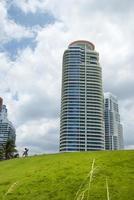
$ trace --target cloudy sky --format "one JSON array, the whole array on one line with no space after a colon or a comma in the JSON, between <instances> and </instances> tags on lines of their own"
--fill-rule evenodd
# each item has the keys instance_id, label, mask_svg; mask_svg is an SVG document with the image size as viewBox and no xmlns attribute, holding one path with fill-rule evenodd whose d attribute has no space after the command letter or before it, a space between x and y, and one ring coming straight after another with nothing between
<instances>
[{"instance_id":1,"label":"cloudy sky","mask_svg":"<svg viewBox=\"0 0 134 200\"><path fill-rule=\"evenodd\" d=\"M25 146L30 148L31 153L54 152L58 151L60 102L62 58L63 53L70 42L79 39L89 40L95 44L97 50L100 54L100 61L103 71L103 83L105 92L111 92L117 96L119 100L121 118L124 128L124 133L125 147L130 149L134 148L134 56L134 0L113 0L109 1L105 0L0 0L0 96L4 97L4 102L8 108L9 119L13 122L16 128L17 140L17 146L21 153Z\"/></svg>"}]
</instances>

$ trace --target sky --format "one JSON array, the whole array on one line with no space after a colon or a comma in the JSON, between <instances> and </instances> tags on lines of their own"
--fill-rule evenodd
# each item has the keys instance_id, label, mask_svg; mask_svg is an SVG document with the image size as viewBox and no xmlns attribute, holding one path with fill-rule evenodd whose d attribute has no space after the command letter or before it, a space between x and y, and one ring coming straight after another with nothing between
<instances>
[{"instance_id":1,"label":"sky","mask_svg":"<svg viewBox=\"0 0 134 200\"><path fill-rule=\"evenodd\" d=\"M58 152L59 145L60 113L61 84L62 66L62 57L64 51L72 41L81 39L90 41L95 44L96 51L98 51L100 56L100 63L102 68L104 92L110 92L118 97L122 124L124 129L124 141L126 149L134 149L134 11L134 0L114 0L110 1L104 0L16 0L0 0L0 94L8 108L8 116L16 128L16 145L21 153L26 146L30 149L30 154L49 153Z\"/></svg>"}]
</instances>

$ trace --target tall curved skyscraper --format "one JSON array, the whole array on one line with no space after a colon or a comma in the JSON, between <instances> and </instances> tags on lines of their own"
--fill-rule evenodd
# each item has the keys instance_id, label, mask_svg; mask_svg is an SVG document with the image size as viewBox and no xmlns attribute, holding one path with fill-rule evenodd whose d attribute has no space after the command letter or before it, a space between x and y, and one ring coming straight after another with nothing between
<instances>
[{"instance_id":1,"label":"tall curved skyscraper","mask_svg":"<svg viewBox=\"0 0 134 200\"><path fill-rule=\"evenodd\" d=\"M99 54L95 51L95 47L92 43L87 41L80 40L71 43L68 48L64 53L63 58L62 81L62 88L61 111L60 136L60 151L66 152L67 151L84 151L99 150L103 150L105 145L104 132L104 109L102 81L102 71L99 62Z\"/></svg>"}]
</instances>

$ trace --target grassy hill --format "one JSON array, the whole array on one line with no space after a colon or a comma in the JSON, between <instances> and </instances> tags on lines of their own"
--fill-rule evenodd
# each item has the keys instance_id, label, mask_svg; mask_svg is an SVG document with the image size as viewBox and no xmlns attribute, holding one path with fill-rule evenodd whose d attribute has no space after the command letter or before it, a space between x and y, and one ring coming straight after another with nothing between
<instances>
[{"instance_id":1,"label":"grassy hill","mask_svg":"<svg viewBox=\"0 0 134 200\"><path fill-rule=\"evenodd\" d=\"M133 200L134 196L134 151L116 151L110 152L92 152L68 153L49 155L44 155L5 161L0 162L0 199L3 200L83 200L103 200L108 200L108 192L111 200ZM107 178L107 184L105 183Z\"/></svg>"}]
</instances>

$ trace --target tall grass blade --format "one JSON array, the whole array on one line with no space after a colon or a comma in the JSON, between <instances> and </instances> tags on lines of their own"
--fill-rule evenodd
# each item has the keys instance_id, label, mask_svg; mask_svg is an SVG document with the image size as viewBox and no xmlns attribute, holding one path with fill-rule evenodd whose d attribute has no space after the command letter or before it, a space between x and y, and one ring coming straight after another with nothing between
<instances>
[{"instance_id":1,"label":"tall grass blade","mask_svg":"<svg viewBox=\"0 0 134 200\"><path fill-rule=\"evenodd\" d=\"M90 174L89 180L88 189L87 200L89 199L89 193L90 189L93 176L94 170L95 158L93 160L91 169Z\"/></svg>"},{"instance_id":2,"label":"tall grass blade","mask_svg":"<svg viewBox=\"0 0 134 200\"><path fill-rule=\"evenodd\" d=\"M108 181L106 177L106 184L107 196L107 200L110 200L110 196L109 191Z\"/></svg>"},{"instance_id":3,"label":"tall grass blade","mask_svg":"<svg viewBox=\"0 0 134 200\"><path fill-rule=\"evenodd\" d=\"M14 182L9 188L5 194L4 193L3 200L4 200L7 195L11 193L13 193L14 190L18 183L19 182Z\"/></svg>"},{"instance_id":4,"label":"tall grass blade","mask_svg":"<svg viewBox=\"0 0 134 200\"><path fill-rule=\"evenodd\" d=\"M88 192L87 197L88 200L89 196L89 192L91 183L93 176L94 170L95 170L94 166L95 162L95 160L94 158L91 166L91 169L88 174L84 180L81 184L78 190L74 199L75 200L83 200L85 196L85 193ZM81 193L81 191L88 179L89 179L88 190L87 188L83 191Z\"/></svg>"}]
</instances>

